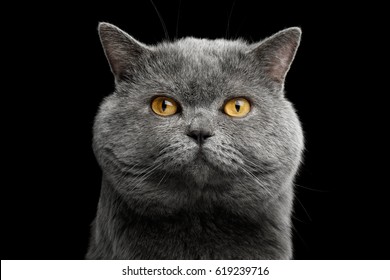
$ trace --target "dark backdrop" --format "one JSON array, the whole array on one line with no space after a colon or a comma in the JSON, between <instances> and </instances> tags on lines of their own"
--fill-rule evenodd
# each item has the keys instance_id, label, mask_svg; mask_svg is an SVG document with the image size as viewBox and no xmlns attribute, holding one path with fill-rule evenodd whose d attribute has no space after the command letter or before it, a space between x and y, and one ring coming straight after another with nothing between
<instances>
[{"instance_id":1,"label":"dark backdrop","mask_svg":"<svg viewBox=\"0 0 390 280\"><path fill-rule=\"evenodd\" d=\"M343 8L336 6L285 6L280 3L273 7L246 1L225 1L213 6L209 1L154 1L165 23L170 39L188 36L211 38L243 38L254 42L289 26L300 26L303 30L302 42L286 83L287 96L295 105L306 135L306 147L304 163L297 178L294 229L295 259L389 259L388 194L389 183L386 179L388 142L384 140L387 128L387 109L380 109L386 94L384 71L379 69L387 53L381 50L386 47L380 28L385 25L380 7L354 6ZM152 44L167 38L151 1L134 1L124 6L107 2L102 6L94 5L89 7L56 5L52 6L26 5L4 9L11 16L8 22L2 23L3 67L2 83L3 145L2 215L1 259L82 259L87 249L89 226L94 217L99 194L101 173L92 153L91 144L93 119L101 100L113 90L113 79L99 41L96 28L99 21L106 21L117 25L142 42Z\"/></svg>"}]
</instances>

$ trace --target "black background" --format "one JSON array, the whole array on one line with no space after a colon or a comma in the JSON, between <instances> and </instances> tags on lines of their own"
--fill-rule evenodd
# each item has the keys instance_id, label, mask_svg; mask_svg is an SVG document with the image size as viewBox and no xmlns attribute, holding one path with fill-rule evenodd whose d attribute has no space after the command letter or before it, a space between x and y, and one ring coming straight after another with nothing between
<instances>
[{"instance_id":1,"label":"black background","mask_svg":"<svg viewBox=\"0 0 390 280\"><path fill-rule=\"evenodd\" d=\"M383 28L385 21L381 7L361 5L345 7L324 5L284 6L281 2L272 8L260 2L226 1L214 6L208 1L154 1L165 22L171 40L187 36L211 38L245 38L253 43L286 27L299 26L303 29L302 43L286 81L287 98L294 103L304 128L306 139L304 163L297 178L294 230L295 259L389 259L389 183L386 179L388 163L388 141L384 140L388 129L386 109L381 109L386 99L386 72L380 68L386 56ZM93 119L101 100L113 90L113 79L99 41L96 28L99 21L105 21L115 24L145 44L155 44L165 38L163 28L151 1L135 1L119 5L108 1L103 5L94 4L89 7L57 5L23 5L3 10L11 16L7 23L2 23L3 69L7 74L2 74L3 155L1 208L2 206L2 259L82 259L87 249L89 226L94 217L99 194L101 173L92 153L91 144Z\"/></svg>"}]
</instances>

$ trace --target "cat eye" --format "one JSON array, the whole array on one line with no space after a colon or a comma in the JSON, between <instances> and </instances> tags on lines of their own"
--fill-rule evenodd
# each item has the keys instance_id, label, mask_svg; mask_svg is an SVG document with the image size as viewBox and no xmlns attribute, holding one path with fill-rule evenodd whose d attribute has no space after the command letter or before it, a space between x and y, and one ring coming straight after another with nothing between
<instances>
[{"instance_id":1,"label":"cat eye","mask_svg":"<svg viewBox=\"0 0 390 280\"><path fill-rule=\"evenodd\" d=\"M249 112L251 108L249 101L244 98L240 97L238 98L234 98L227 101L224 106L224 113L232 117L242 117L246 116Z\"/></svg>"},{"instance_id":2,"label":"cat eye","mask_svg":"<svg viewBox=\"0 0 390 280\"><path fill-rule=\"evenodd\" d=\"M154 113L161 116L170 116L176 114L178 110L178 106L177 102L170 98L161 96L157 97L152 100L151 107Z\"/></svg>"}]
</instances>

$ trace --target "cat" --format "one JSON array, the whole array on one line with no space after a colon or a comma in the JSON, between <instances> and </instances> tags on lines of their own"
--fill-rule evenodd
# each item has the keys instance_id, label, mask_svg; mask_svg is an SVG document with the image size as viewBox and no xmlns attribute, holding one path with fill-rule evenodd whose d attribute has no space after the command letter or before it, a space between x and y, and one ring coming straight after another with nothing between
<instances>
[{"instance_id":1,"label":"cat","mask_svg":"<svg viewBox=\"0 0 390 280\"><path fill-rule=\"evenodd\" d=\"M284 94L284 81L300 42L301 30L296 27L285 29L262 41L254 44L239 40L186 38L153 46L143 44L110 23L100 23L98 29L104 51L115 79L115 91L102 102L94 123L93 148L97 160L102 170L102 183L96 218L93 223L87 259L289 259L293 257L291 215L294 195L293 182L301 161L304 142L301 125L293 107Z\"/></svg>"}]
</instances>

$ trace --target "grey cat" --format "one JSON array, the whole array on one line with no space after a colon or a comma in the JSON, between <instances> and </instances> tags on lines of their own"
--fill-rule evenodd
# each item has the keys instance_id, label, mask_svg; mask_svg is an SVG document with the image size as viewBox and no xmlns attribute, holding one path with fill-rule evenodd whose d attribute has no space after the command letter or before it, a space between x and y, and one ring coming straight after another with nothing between
<instances>
[{"instance_id":1,"label":"grey cat","mask_svg":"<svg viewBox=\"0 0 390 280\"><path fill-rule=\"evenodd\" d=\"M93 149L103 174L101 192L96 218L93 223L89 248L86 258L92 259L292 259L291 218L293 199L293 180L300 163L304 144L301 126L293 107L284 95L284 80L300 43L301 30L295 27L284 30L256 44L250 44L241 40L210 40L190 38L148 46L141 43L111 24L101 23L98 28L101 41L115 79L115 91L102 102L94 124Z\"/></svg>"}]
</instances>

